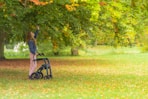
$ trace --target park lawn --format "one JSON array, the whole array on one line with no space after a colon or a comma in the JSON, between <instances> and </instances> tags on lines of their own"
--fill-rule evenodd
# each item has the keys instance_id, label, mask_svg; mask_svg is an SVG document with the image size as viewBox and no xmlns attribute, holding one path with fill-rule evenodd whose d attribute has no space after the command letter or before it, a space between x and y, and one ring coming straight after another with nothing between
<instances>
[{"instance_id":1,"label":"park lawn","mask_svg":"<svg viewBox=\"0 0 148 99\"><path fill-rule=\"evenodd\" d=\"M51 57L50 59L52 67L53 78L49 80L28 80L27 78L28 70L28 66L21 66L23 67L15 66L0 66L0 99L148 99L148 63L147 58L148 60L148 54L135 54L108 54L96 56L92 56L66 57ZM17 66L17 61L16 64Z\"/></svg>"}]
</instances>

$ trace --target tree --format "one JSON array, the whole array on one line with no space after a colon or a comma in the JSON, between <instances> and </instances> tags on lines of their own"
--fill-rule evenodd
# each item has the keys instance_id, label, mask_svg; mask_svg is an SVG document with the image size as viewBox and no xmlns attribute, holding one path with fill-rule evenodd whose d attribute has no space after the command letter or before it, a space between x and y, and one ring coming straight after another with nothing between
<instances>
[{"instance_id":1,"label":"tree","mask_svg":"<svg viewBox=\"0 0 148 99\"><path fill-rule=\"evenodd\" d=\"M132 44L135 44L137 37L143 33L138 30L142 30L143 25L141 25L141 22L143 22L145 23L143 19L144 18L143 15L145 12L141 11L143 7L137 6L137 4L141 5L141 4L143 5L142 1L144 2L146 1L140 0L141 1L135 0L130 0L132 1L126 0L115 0L111 1L105 0L104 1L100 1L99 4L101 6L101 10L99 13L99 25L100 35L104 34L107 39L107 41L105 41L105 43L113 45L116 47L119 46L132 46ZM145 11L146 11L144 7L143 9Z\"/></svg>"},{"instance_id":2,"label":"tree","mask_svg":"<svg viewBox=\"0 0 148 99\"><path fill-rule=\"evenodd\" d=\"M1 18L0 23L0 30L1 28L0 35L1 35L0 38L0 59L4 59L5 58L4 55L4 47L5 41L6 41L8 36L11 36L9 35L10 33L12 28L11 25L12 27L11 21L12 23L12 17L15 17L15 15L10 11L8 6L10 6L9 2L6 0L5 2L3 1L0 2L0 20Z\"/></svg>"},{"instance_id":3,"label":"tree","mask_svg":"<svg viewBox=\"0 0 148 99\"><path fill-rule=\"evenodd\" d=\"M67 46L66 44L71 45L69 46L73 46L72 42L69 44L63 38L63 34L62 32L65 26L69 25L71 32L72 30L72 36L68 39L75 38L73 39L74 41L79 34L80 32L80 35L82 30L84 34L89 32L89 26L91 25L90 16L90 11L91 10L87 9L87 3L85 2L77 2L73 0L69 0L63 1L56 0L52 1L52 0L43 2L38 0L28 0L12 1L6 0L1 3L5 5L0 7L2 8L0 10L4 13L1 13L2 17L4 20L0 23L2 26L0 27L5 31L1 32L3 31L0 32L7 35L2 38L4 38L1 44L2 45L1 50L0 58L4 57L3 51L4 53L3 45L4 47L4 42L9 43L9 42L20 41L25 41L25 36L27 32L34 29L35 25L39 24L42 28L43 35L40 34L40 37L45 39L47 38L51 38L54 53L56 54L61 45L63 46L63 45ZM82 39L78 39L80 40L76 40L81 42ZM40 43L41 39L38 40ZM5 26L3 25L5 22Z\"/></svg>"},{"instance_id":4,"label":"tree","mask_svg":"<svg viewBox=\"0 0 148 99\"><path fill-rule=\"evenodd\" d=\"M15 0L14 1L8 0L1 0L0 3L0 19L1 17L0 24L0 30L1 28L0 35L1 35L0 38L0 59L4 59L5 58L4 55L4 46L7 42L8 43L16 41L20 41L25 40L24 36L25 36L24 32L27 32L25 31L30 30L26 27L28 26L31 27L31 25L29 21L25 22L26 21L22 19L24 19L24 15L30 11L31 11L29 5L28 7L28 3L32 3L27 0L19 0L21 1Z\"/></svg>"},{"instance_id":5,"label":"tree","mask_svg":"<svg viewBox=\"0 0 148 99\"><path fill-rule=\"evenodd\" d=\"M67 1L56 2L45 6L41 6L37 8L38 13L40 13L37 17L37 22L43 26L41 27L45 27L44 30L45 33L46 31L46 37L50 37L53 47L53 51L55 55L57 55L59 50L64 46L71 46L73 51L73 49L74 49L78 51L78 49L83 41L84 38L78 38L79 34L81 35L83 31L87 36L87 33L91 30L89 30L92 24L91 20L90 22L91 14L91 13L89 9L87 9L87 3L85 2L75 2L67 0ZM68 28L68 31L65 30L63 31L64 28ZM67 36L65 35L66 31L69 36ZM49 9L51 10L46 10ZM67 37L66 39L64 38ZM70 30L70 34L69 32ZM70 40L67 40L68 39Z\"/></svg>"}]
</instances>

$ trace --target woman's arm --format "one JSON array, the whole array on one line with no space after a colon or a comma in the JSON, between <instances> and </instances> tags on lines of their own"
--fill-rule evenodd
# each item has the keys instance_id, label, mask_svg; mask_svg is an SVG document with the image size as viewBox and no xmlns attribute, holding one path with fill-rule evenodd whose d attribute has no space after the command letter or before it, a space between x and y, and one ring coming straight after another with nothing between
<instances>
[{"instance_id":1,"label":"woman's arm","mask_svg":"<svg viewBox=\"0 0 148 99\"><path fill-rule=\"evenodd\" d=\"M34 37L35 38L37 38L37 36L39 32L40 29L38 25L37 28L37 29L34 34L35 34Z\"/></svg>"}]
</instances>

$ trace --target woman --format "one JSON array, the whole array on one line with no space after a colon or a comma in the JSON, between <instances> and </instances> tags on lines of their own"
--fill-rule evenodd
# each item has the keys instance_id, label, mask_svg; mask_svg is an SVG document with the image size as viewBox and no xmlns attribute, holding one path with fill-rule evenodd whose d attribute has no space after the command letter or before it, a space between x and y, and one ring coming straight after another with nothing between
<instances>
[{"instance_id":1,"label":"woman","mask_svg":"<svg viewBox=\"0 0 148 99\"><path fill-rule=\"evenodd\" d=\"M35 33L31 32L28 33L27 38L27 42L29 47L30 55L30 62L29 75L29 79L31 79L31 75L35 70L35 69L37 66L37 62L33 60L36 59L36 54L37 50L36 45L36 39L39 32L39 28L37 25L37 29Z\"/></svg>"}]
</instances>

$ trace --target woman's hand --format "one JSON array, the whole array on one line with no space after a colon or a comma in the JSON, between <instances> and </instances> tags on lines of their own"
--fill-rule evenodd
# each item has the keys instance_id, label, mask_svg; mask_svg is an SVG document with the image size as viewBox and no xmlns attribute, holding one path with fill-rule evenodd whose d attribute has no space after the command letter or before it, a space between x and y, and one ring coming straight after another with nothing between
<instances>
[{"instance_id":1,"label":"woman's hand","mask_svg":"<svg viewBox=\"0 0 148 99\"><path fill-rule=\"evenodd\" d=\"M36 26L37 30L40 30L39 26Z\"/></svg>"}]
</instances>

